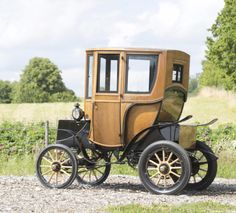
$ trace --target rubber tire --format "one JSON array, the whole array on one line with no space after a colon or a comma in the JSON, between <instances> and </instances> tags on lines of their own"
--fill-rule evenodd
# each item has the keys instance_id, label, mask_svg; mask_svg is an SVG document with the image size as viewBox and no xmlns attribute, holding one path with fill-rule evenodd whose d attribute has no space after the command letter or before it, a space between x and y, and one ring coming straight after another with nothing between
<instances>
[{"instance_id":1,"label":"rubber tire","mask_svg":"<svg viewBox=\"0 0 236 213\"><path fill-rule=\"evenodd\" d=\"M104 173L97 181L93 182L83 181L85 180L81 179L79 175L77 174L76 178L78 182L78 183L92 186L96 186L102 184L108 177L110 173L111 168L111 164L107 164L105 167L105 169Z\"/></svg>"},{"instance_id":2,"label":"rubber tire","mask_svg":"<svg viewBox=\"0 0 236 213\"><path fill-rule=\"evenodd\" d=\"M41 183L43 185L48 188L66 188L70 186L76 178L77 174L78 167L76 158L74 154L71 150L71 149L64 145L58 144L54 144L48 146L41 151L37 159L36 164L36 173L37 177ZM66 152L69 156L71 161L72 167L72 172L70 178L64 183L56 186L54 185L48 184L48 183L43 177L41 174L40 169L40 165L42 158L46 153L47 152L52 149L57 149L55 148L61 149Z\"/></svg>"},{"instance_id":3,"label":"rubber tire","mask_svg":"<svg viewBox=\"0 0 236 213\"><path fill-rule=\"evenodd\" d=\"M196 144L196 148L197 150L202 152L207 160L208 164L208 170L205 177L199 182L197 183L188 183L186 188L190 190L203 190L210 186L211 184L214 180L216 176L217 172L217 159L214 155L213 151L212 150L208 145L203 142L197 141ZM207 153L209 152L213 154L211 154Z\"/></svg>"},{"instance_id":4,"label":"rubber tire","mask_svg":"<svg viewBox=\"0 0 236 213\"><path fill-rule=\"evenodd\" d=\"M151 192L155 194L164 194L168 195L172 194L176 194L183 190L186 186L189 180L191 173L191 165L189 157L186 151L179 145L173 142L169 141L157 141L159 142L155 142L150 145L143 151L139 160L138 168L139 172L139 176L141 181L146 189ZM146 171L145 167L146 167L147 160L150 154L154 153L157 149L158 150L162 148L167 148L171 150L173 152L178 155L178 156L182 162L182 167L183 165L182 171L183 171L179 182L172 187L167 190L167 189L160 188L153 184L146 175Z\"/></svg>"}]
</instances>

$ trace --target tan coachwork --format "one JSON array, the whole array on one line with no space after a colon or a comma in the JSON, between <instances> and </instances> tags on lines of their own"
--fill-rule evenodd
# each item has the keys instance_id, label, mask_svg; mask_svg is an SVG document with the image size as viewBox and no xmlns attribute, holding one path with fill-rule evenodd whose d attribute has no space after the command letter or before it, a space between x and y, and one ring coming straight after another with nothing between
<instances>
[{"instance_id":1,"label":"tan coachwork","mask_svg":"<svg viewBox=\"0 0 236 213\"><path fill-rule=\"evenodd\" d=\"M152 125L158 117L163 118L167 118L171 112L160 110L162 104L168 105L183 104L176 102L168 102L168 99L162 103L165 93L168 88L172 88L176 86L186 92L188 88L189 68L189 55L183 52L174 50L168 50L133 48L96 48L86 50L87 55L86 60L87 62L85 79L86 85L84 108L87 118L91 119L90 138L95 143L108 147L120 147L127 143L139 132L143 129ZM151 56L156 57L156 69L153 77L154 81L149 92L142 93L138 92L127 92L128 70L127 60L129 56L135 56L139 57ZM104 65L100 64L102 61L101 57L109 57L106 55L111 55L111 58L108 64L109 64L110 69L118 69L117 76L109 76L108 87L114 87L115 91L110 92L98 91L99 84L98 80L103 73L99 75L99 69ZM93 56L93 66L89 68L88 56ZM117 88L109 82L117 78ZM91 97L88 97L88 87L91 86ZM93 74L88 76L88 69L92 69ZM88 78L90 78L92 83L90 86ZM107 87L107 83L105 83L103 87ZM177 73L173 73L175 68ZM171 110L175 111L174 106ZM176 81L172 80L176 77ZM149 82L151 77L149 75ZM181 75L177 72L181 72Z\"/></svg>"}]
</instances>

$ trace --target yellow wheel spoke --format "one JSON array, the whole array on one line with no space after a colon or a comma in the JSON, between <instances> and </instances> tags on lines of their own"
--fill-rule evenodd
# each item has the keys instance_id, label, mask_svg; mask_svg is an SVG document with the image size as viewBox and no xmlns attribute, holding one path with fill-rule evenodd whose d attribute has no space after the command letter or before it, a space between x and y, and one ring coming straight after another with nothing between
<instances>
[{"instance_id":1,"label":"yellow wheel spoke","mask_svg":"<svg viewBox=\"0 0 236 213\"><path fill-rule=\"evenodd\" d=\"M63 152L60 157L58 161L60 162L63 158L65 153L66 152Z\"/></svg>"},{"instance_id":2,"label":"yellow wheel spoke","mask_svg":"<svg viewBox=\"0 0 236 213\"><path fill-rule=\"evenodd\" d=\"M43 173L42 172L42 176L43 176L51 172L53 172L51 169L47 171Z\"/></svg>"},{"instance_id":3,"label":"yellow wheel spoke","mask_svg":"<svg viewBox=\"0 0 236 213\"><path fill-rule=\"evenodd\" d=\"M56 172L56 183L58 186L58 172Z\"/></svg>"},{"instance_id":4,"label":"yellow wheel spoke","mask_svg":"<svg viewBox=\"0 0 236 213\"><path fill-rule=\"evenodd\" d=\"M64 170L62 168L60 171L69 176L71 175Z\"/></svg>"},{"instance_id":5,"label":"yellow wheel spoke","mask_svg":"<svg viewBox=\"0 0 236 213\"><path fill-rule=\"evenodd\" d=\"M51 165L40 165L40 167L47 168L51 168Z\"/></svg>"},{"instance_id":6,"label":"yellow wheel spoke","mask_svg":"<svg viewBox=\"0 0 236 213\"><path fill-rule=\"evenodd\" d=\"M56 162L58 159L58 150L56 148L55 152L55 156L56 160L55 158Z\"/></svg>"},{"instance_id":7,"label":"yellow wheel spoke","mask_svg":"<svg viewBox=\"0 0 236 213\"><path fill-rule=\"evenodd\" d=\"M159 162L160 164L161 161L158 155L155 153L155 156Z\"/></svg>"},{"instance_id":8,"label":"yellow wheel spoke","mask_svg":"<svg viewBox=\"0 0 236 213\"><path fill-rule=\"evenodd\" d=\"M48 182L50 183L52 179L55 174L55 172L53 172Z\"/></svg>"},{"instance_id":9,"label":"yellow wheel spoke","mask_svg":"<svg viewBox=\"0 0 236 213\"><path fill-rule=\"evenodd\" d=\"M148 167L147 170L157 170L157 168L155 167Z\"/></svg>"},{"instance_id":10,"label":"yellow wheel spoke","mask_svg":"<svg viewBox=\"0 0 236 213\"><path fill-rule=\"evenodd\" d=\"M169 162L173 154L173 152L171 152L167 160L167 162Z\"/></svg>"},{"instance_id":11,"label":"yellow wheel spoke","mask_svg":"<svg viewBox=\"0 0 236 213\"><path fill-rule=\"evenodd\" d=\"M177 162L178 160L179 162L179 158L176 159L169 164L171 165Z\"/></svg>"},{"instance_id":12,"label":"yellow wheel spoke","mask_svg":"<svg viewBox=\"0 0 236 213\"><path fill-rule=\"evenodd\" d=\"M50 157L52 160L53 161L55 161L50 151L48 151L48 153Z\"/></svg>"},{"instance_id":13,"label":"yellow wheel spoke","mask_svg":"<svg viewBox=\"0 0 236 213\"><path fill-rule=\"evenodd\" d=\"M155 176L159 174L159 171L157 172L150 177L150 179L154 178Z\"/></svg>"},{"instance_id":14,"label":"yellow wheel spoke","mask_svg":"<svg viewBox=\"0 0 236 213\"><path fill-rule=\"evenodd\" d=\"M178 177L180 177L180 175L172 171L170 173Z\"/></svg>"},{"instance_id":15,"label":"yellow wheel spoke","mask_svg":"<svg viewBox=\"0 0 236 213\"><path fill-rule=\"evenodd\" d=\"M160 165L152 160L150 160L148 161L157 166L158 166Z\"/></svg>"},{"instance_id":16,"label":"yellow wheel spoke","mask_svg":"<svg viewBox=\"0 0 236 213\"><path fill-rule=\"evenodd\" d=\"M51 164L54 162L52 161L51 161L45 157L42 158Z\"/></svg>"},{"instance_id":17,"label":"yellow wheel spoke","mask_svg":"<svg viewBox=\"0 0 236 213\"><path fill-rule=\"evenodd\" d=\"M182 167L171 167L171 169L182 169Z\"/></svg>"},{"instance_id":18,"label":"yellow wheel spoke","mask_svg":"<svg viewBox=\"0 0 236 213\"><path fill-rule=\"evenodd\" d=\"M157 185L158 185L160 181L162 176L160 176L157 181L156 184Z\"/></svg>"},{"instance_id":19,"label":"yellow wheel spoke","mask_svg":"<svg viewBox=\"0 0 236 213\"><path fill-rule=\"evenodd\" d=\"M165 161L165 150L163 148L162 153L163 157L162 155L163 158L163 161Z\"/></svg>"},{"instance_id":20,"label":"yellow wheel spoke","mask_svg":"<svg viewBox=\"0 0 236 213\"><path fill-rule=\"evenodd\" d=\"M167 184L166 180L166 176L164 174L164 186L165 188Z\"/></svg>"},{"instance_id":21,"label":"yellow wheel spoke","mask_svg":"<svg viewBox=\"0 0 236 213\"><path fill-rule=\"evenodd\" d=\"M63 164L70 160L70 158L68 158L62 162L60 163Z\"/></svg>"},{"instance_id":22,"label":"yellow wheel spoke","mask_svg":"<svg viewBox=\"0 0 236 213\"><path fill-rule=\"evenodd\" d=\"M63 166L62 164L61 168L65 168L70 169L73 167L71 166Z\"/></svg>"}]
</instances>

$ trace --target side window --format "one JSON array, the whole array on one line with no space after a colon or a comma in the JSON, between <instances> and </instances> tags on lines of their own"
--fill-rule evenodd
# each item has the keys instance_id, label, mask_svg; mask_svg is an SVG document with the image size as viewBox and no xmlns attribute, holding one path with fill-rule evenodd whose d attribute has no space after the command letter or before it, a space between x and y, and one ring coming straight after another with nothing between
<instances>
[{"instance_id":1,"label":"side window","mask_svg":"<svg viewBox=\"0 0 236 213\"><path fill-rule=\"evenodd\" d=\"M98 57L98 63L97 88L97 92L118 92L118 88L119 70L119 55L117 54L100 54Z\"/></svg>"},{"instance_id":2,"label":"side window","mask_svg":"<svg viewBox=\"0 0 236 213\"><path fill-rule=\"evenodd\" d=\"M173 66L172 81L172 82L177 83L182 83L183 77L183 65L178 64L174 64Z\"/></svg>"},{"instance_id":3,"label":"side window","mask_svg":"<svg viewBox=\"0 0 236 213\"><path fill-rule=\"evenodd\" d=\"M93 55L88 55L87 62L87 87L86 98L91 98L92 94L92 84L93 68Z\"/></svg>"},{"instance_id":4,"label":"side window","mask_svg":"<svg viewBox=\"0 0 236 213\"><path fill-rule=\"evenodd\" d=\"M158 56L156 55L127 55L126 77L126 93L150 93L154 85L156 76L157 68L157 62Z\"/></svg>"}]
</instances>

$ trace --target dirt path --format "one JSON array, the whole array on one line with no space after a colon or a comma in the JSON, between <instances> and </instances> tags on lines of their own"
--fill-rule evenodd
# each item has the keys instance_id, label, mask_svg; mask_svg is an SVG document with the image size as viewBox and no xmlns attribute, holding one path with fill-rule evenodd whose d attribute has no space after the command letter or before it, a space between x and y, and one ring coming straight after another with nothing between
<instances>
[{"instance_id":1,"label":"dirt path","mask_svg":"<svg viewBox=\"0 0 236 213\"><path fill-rule=\"evenodd\" d=\"M177 204L211 200L219 203L226 204L236 205L236 179L216 179L209 189L201 192L193 192L185 191L181 194L176 196L154 195L146 191L140 182L138 177L118 175L114 175L109 177L105 183L98 187L91 187L79 185L75 183L68 189L47 189L43 187L35 177L0 176L0 212L97 212L98 210L102 211L107 205L121 205L133 203L136 203L149 205L153 203L158 204Z\"/></svg>"}]
</instances>

